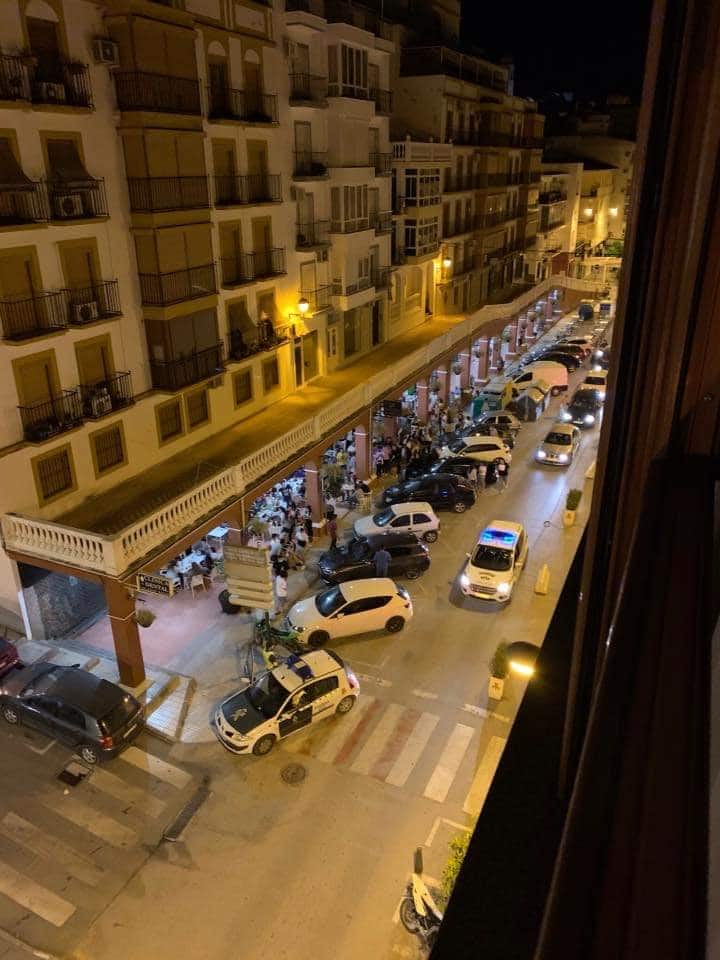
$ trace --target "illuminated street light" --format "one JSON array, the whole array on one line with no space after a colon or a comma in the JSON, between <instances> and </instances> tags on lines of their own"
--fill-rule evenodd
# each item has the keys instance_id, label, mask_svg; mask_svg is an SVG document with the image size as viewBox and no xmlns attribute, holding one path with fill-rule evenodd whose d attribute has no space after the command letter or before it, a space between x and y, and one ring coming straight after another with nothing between
<instances>
[{"instance_id":1,"label":"illuminated street light","mask_svg":"<svg viewBox=\"0 0 720 960\"><path fill-rule=\"evenodd\" d=\"M305 297L301 297L297 305L299 313L302 315L306 314L308 311L310 306L308 301Z\"/></svg>"},{"instance_id":2,"label":"illuminated street light","mask_svg":"<svg viewBox=\"0 0 720 960\"><path fill-rule=\"evenodd\" d=\"M584 214L587 218L588 217L592 216L593 212L592 208L585 208L584 210Z\"/></svg>"},{"instance_id":3,"label":"illuminated street light","mask_svg":"<svg viewBox=\"0 0 720 960\"><path fill-rule=\"evenodd\" d=\"M450 269L452 265L453 261L450 257L444 257L442 263L443 267L446 269Z\"/></svg>"},{"instance_id":4,"label":"illuminated street light","mask_svg":"<svg viewBox=\"0 0 720 960\"><path fill-rule=\"evenodd\" d=\"M618 212L618 208L616 207L610 207L609 210L610 216L615 217L617 216Z\"/></svg>"}]
</instances>

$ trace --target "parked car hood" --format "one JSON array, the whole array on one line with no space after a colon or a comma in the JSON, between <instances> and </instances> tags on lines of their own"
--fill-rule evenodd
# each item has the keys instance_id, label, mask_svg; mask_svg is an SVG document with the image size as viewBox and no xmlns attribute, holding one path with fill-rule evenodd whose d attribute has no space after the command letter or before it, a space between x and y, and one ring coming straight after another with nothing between
<instances>
[{"instance_id":1,"label":"parked car hood","mask_svg":"<svg viewBox=\"0 0 720 960\"><path fill-rule=\"evenodd\" d=\"M246 691L241 691L226 699L221 705L222 714L226 722L238 732L246 734L265 722L266 718L253 706L248 697Z\"/></svg>"},{"instance_id":2,"label":"parked car hood","mask_svg":"<svg viewBox=\"0 0 720 960\"><path fill-rule=\"evenodd\" d=\"M358 519L354 522L354 531L357 536L368 536L372 534L380 532L386 528L381 528L375 525L372 514Z\"/></svg>"},{"instance_id":3,"label":"parked car hood","mask_svg":"<svg viewBox=\"0 0 720 960\"><path fill-rule=\"evenodd\" d=\"M311 596L294 604L288 614L288 618L293 627L299 627L306 628L315 624L322 620L322 618L315 604L315 597Z\"/></svg>"}]
</instances>

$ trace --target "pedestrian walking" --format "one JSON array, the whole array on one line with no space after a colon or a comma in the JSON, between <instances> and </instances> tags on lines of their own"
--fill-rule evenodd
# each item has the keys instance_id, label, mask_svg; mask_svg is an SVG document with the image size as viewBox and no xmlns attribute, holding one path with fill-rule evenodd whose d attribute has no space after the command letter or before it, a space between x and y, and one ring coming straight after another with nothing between
<instances>
[{"instance_id":1,"label":"pedestrian walking","mask_svg":"<svg viewBox=\"0 0 720 960\"><path fill-rule=\"evenodd\" d=\"M508 481L508 466L504 460L499 460L497 464L497 488L499 492L506 489Z\"/></svg>"},{"instance_id":2,"label":"pedestrian walking","mask_svg":"<svg viewBox=\"0 0 720 960\"><path fill-rule=\"evenodd\" d=\"M332 515L328 518L327 525L327 530L330 537L330 550L334 551L337 546L338 529L336 515Z\"/></svg>"},{"instance_id":3,"label":"pedestrian walking","mask_svg":"<svg viewBox=\"0 0 720 960\"><path fill-rule=\"evenodd\" d=\"M305 508L306 513L303 521L309 542L313 543L314 532L312 518L312 509L308 504Z\"/></svg>"},{"instance_id":4,"label":"pedestrian walking","mask_svg":"<svg viewBox=\"0 0 720 960\"><path fill-rule=\"evenodd\" d=\"M288 593L287 574L282 568L275 578L275 593L277 604L277 614L280 615L284 614L287 605Z\"/></svg>"},{"instance_id":5,"label":"pedestrian walking","mask_svg":"<svg viewBox=\"0 0 720 960\"><path fill-rule=\"evenodd\" d=\"M373 461L375 466L376 476L378 479L382 476L384 465L384 461L382 449L378 447L375 451L373 455Z\"/></svg>"},{"instance_id":6,"label":"pedestrian walking","mask_svg":"<svg viewBox=\"0 0 720 960\"><path fill-rule=\"evenodd\" d=\"M473 465L468 472L468 480L476 491L478 487L478 471L477 467Z\"/></svg>"},{"instance_id":7,"label":"pedestrian walking","mask_svg":"<svg viewBox=\"0 0 720 960\"><path fill-rule=\"evenodd\" d=\"M276 558L279 554L281 550L282 544L280 538L278 534L273 534L271 538L270 545L270 558L272 559Z\"/></svg>"},{"instance_id":8,"label":"pedestrian walking","mask_svg":"<svg viewBox=\"0 0 720 960\"><path fill-rule=\"evenodd\" d=\"M479 491L484 490L486 486L487 472L487 465L483 462L479 462L477 469L477 487Z\"/></svg>"},{"instance_id":9,"label":"pedestrian walking","mask_svg":"<svg viewBox=\"0 0 720 960\"><path fill-rule=\"evenodd\" d=\"M391 558L389 552L382 545L376 553L374 558L375 572L376 577L387 577L389 565Z\"/></svg>"}]
</instances>

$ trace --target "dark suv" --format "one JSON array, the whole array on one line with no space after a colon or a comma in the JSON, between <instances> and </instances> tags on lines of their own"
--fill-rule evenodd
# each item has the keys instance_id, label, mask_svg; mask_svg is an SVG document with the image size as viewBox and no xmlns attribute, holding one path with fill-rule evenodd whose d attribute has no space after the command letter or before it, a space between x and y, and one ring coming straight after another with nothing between
<instances>
[{"instance_id":1,"label":"dark suv","mask_svg":"<svg viewBox=\"0 0 720 960\"><path fill-rule=\"evenodd\" d=\"M119 686L75 666L67 667L45 662L14 671L0 680L0 712L7 723L14 725L21 724L34 728L73 747L87 764L91 764L116 755L140 733L143 727L143 709L139 701Z\"/></svg>"},{"instance_id":2,"label":"dark suv","mask_svg":"<svg viewBox=\"0 0 720 960\"><path fill-rule=\"evenodd\" d=\"M376 576L374 558L377 551L383 546L391 556L387 576L393 579L399 578L416 579L430 567L429 549L412 533L387 533L353 538L339 550L323 553L319 560L319 571L322 578L326 583L333 584L351 580Z\"/></svg>"},{"instance_id":3,"label":"dark suv","mask_svg":"<svg viewBox=\"0 0 720 960\"><path fill-rule=\"evenodd\" d=\"M426 474L415 480L388 487L377 502L382 507L397 503L420 501L428 502L435 509L451 509L460 514L475 504L475 491L471 484L456 475L441 473Z\"/></svg>"}]
</instances>

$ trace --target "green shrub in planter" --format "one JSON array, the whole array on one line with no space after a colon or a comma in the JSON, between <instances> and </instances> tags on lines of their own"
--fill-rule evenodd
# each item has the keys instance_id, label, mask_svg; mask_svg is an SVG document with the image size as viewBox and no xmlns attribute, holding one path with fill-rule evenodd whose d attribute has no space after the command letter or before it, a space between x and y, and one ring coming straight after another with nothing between
<instances>
[{"instance_id":1,"label":"green shrub in planter","mask_svg":"<svg viewBox=\"0 0 720 960\"><path fill-rule=\"evenodd\" d=\"M574 488L568 492L566 502L566 509L569 511L576 511L580 502L582 495L582 491Z\"/></svg>"},{"instance_id":2,"label":"green shrub in planter","mask_svg":"<svg viewBox=\"0 0 720 960\"><path fill-rule=\"evenodd\" d=\"M507 678L510 668L509 664L508 645L504 642L500 642L497 647L490 662L490 672L491 676L503 680Z\"/></svg>"},{"instance_id":3,"label":"green shrub in planter","mask_svg":"<svg viewBox=\"0 0 720 960\"><path fill-rule=\"evenodd\" d=\"M472 830L454 835L449 844L449 859L443 871L440 898L444 904L448 902L467 851L472 834Z\"/></svg>"}]
</instances>

